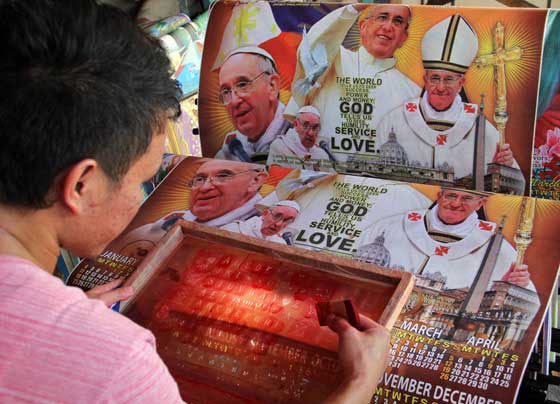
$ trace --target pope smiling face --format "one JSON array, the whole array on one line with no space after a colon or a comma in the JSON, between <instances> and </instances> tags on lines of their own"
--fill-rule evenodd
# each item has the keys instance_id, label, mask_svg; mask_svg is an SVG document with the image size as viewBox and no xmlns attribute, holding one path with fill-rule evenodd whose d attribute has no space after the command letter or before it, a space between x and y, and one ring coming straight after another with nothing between
<instances>
[{"instance_id":1,"label":"pope smiling face","mask_svg":"<svg viewBox=\"0 0 560 404\"><path fill-rule=\"evenodd\" d=\"M438 203L438 216L441 221L446 224L451 225L462 223L468 216L482 207L486 203L487 198L467 192L446 190L443 190L438 193L437 205Z\"/></svg>"},{"instance_id":2,"label":"pope smiling face","mask_svg":"<svg viewBox=\"0 0 560 404\"><path fill-rule=\"evenodd\" d=\"M463 87L465 80L464 75L443 70L426 70L424 77L425 85L429 104L437 111L443 111L449 109L453 103L453 102Z\"/></svg>"},{"instance_id":3,"label":"pope smiling face","mask_svg":"<svg viewBox=\"0 0 560 404\"><path fill-rule=\"evenodd\" d=\"M402 46L408 36L407 28L410 16L410 12L408 7L400 5L380 5L374 7L369 16L360 23L360 33L363 47L373 56L380 59L385 59L393 57L395 51Z\"/></svg>"},{"instance_id":4,"label":"pope smiling face","mask_svg":"<svg viewBox=\"0 0 560 404\"><path fill-rule=\"evenodd\" d=\"M252 142L256 142L264 133L274 118L278 104L278 97L279 75L273 72L263 69L267 62L263 56L249 53L239 53L231 56L225 61L220 70L219 75L220 91L231 90L231 98L224 105L236 129L244 135Z\"/></svg>"},{"instance_id":5,"label":"pope smiling face","mask_svg":"<svg viewBox=\"0 0 560 404\"><path fill-rule=\"evenodd\" d=\"M212 160L201 165L191 182L190 209L200 222L204 222L221 216L240 207L257 193L260 187L267 178L267 174L263 171L263 167L259 165L217 160Z\"/></svg>"}]
</instances>

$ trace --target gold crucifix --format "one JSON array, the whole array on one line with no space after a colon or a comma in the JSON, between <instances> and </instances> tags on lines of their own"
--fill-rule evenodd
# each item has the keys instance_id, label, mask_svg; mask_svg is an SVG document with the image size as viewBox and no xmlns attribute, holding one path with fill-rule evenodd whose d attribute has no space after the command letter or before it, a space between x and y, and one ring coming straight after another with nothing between
<instances>
[{"instance_id":1,"label":"gold crucifix","mask_svg":"<svg viewBox=\"0 0 560 404\"><path fill-rule=\"evenodd\" d=\"M494 66L494 79L496 91L496 101L494 113L494 118L498 130L500 134L500 147L505 143L505 127L508 120L507 105L506 94L507 96L505 65L508 62L519 60L523 54L523 50L517 46L507 50L504 45L504 26L501 22L497 22L494 32L494 53L479 56L475 61L478 68L482 68L490 65Z\"/></svg>"}]
</instances>

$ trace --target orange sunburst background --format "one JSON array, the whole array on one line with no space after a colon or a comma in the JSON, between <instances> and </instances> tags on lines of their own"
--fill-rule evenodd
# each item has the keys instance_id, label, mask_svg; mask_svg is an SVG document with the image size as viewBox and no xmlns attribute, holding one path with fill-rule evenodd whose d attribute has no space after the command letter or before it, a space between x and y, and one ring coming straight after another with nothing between
<instances>
[{"instance_id":1,"label":"orange sunburst background","mask_svg":"<svg viewBox=\"0 0 560 404\"><path fill-rule=\"evenodd\" d=\"M506 63L507 96L509 119L506 129L506 141L511 144L515 156L527 180L530 174L535 111L537 96L543 33L547 10L530 9L442 8L423 6L412 6L413 19L409 29L409 37L402 48L396 52L397 68L421 86L423 73L421 58L421 40L426 31L435 24L455 13L460 13L473 27L479 38L479 56L493 53L493 31L497 22L501 21L505 27L505 48L518 46L524 50L520 60ZM211 69L222 41L223 33L231 15L233 3L218 2L213 9L205 42L199 94L202 151L204 156L213 156L221 145L225 134L234 129L224 108L218 101L218 72ZM284 35L281 49L274 45L275 38L260 45L269 51L277 61L282 79L280 97L282 102L287 103L291 94L291 81L294 71L296 50L301 37L295 33ZM478 68L473 64L466 74L465 90L471 102L480 103L480 94L485 94L485 115L493 124L494 96L494 67Z\"/></svg>"}]
</instances>

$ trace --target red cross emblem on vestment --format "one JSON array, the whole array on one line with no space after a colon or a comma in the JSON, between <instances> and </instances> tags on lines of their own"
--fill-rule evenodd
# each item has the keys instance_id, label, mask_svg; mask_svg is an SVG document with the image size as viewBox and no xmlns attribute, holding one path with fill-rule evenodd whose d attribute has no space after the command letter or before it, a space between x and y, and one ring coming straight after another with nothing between
<instances>
[{"instance_id":1,"label":"red cross emblem on vestment","mask_svg":"<svg viewBox=\"0 0 560 404\"><path fill-rule=\"evenodd\" d=\"M464 104L464 110L465 112L470 114L475 113L475 107L473 105L469 104Z\"/></svg>"},{"instance_id":2,"label":"red cross emblem on vestment","mask_svg":"<svg viewBox=\"0 0 560 404\"><path fill-rule=\"evenodd\" d=\"M447 255L450 247L444 246L439 246L435 248L435 255L439 256L443 256Z\"/></svg>"},{"instance_id":3,"label":"red cross emblem on vestment","mask_svg":"<svg viewBox=\"0 0 560 404\"><path fill-rule=\"evenodd\" d=\"M231 141L233 141L237 139L237 137L235 133L229 133L231 134L227 135L226 140L226 144L228 144L229 145Z\"/></svg>"},{"instance_id":4,"label":"red cross emblem on vestment","mask_svg":"<svg viewBox=\"0 0 560 404\"><path fill-rule=\"evenodd\" d=\"M439 134L441 135L437 135L436 140L437 145L445 145L447 142L447 135L445 134Z\"/></svg>"},{"instance_id":5,"label":"red cross emblem on vestment","mask_svg":"<svg viewBox=\"0 0 560 404\"><path fill-rule=\"evenodd\" d=\"M417 105L414 103L411 102L407 103L405 107L408 112L415 112L417 109Z\"/></svg>"},{"instance_id":6,"label":"red cross emblem on vestment","mask_svg":"<svg viewBox=\"0 0 560 404\"><path fill-rule=\"evenodd\" d=\"M478 226L479 226L480 229L486 231L491 231L493 227L491 223L480 221Z\"/></svg>"},{"instance_id":7,"label":"red cross emblem on vestment","mask_svg":"<svg viewBox=\"0 0 560 404\"><path fill-rule=\"evenodd\" d=\"M413 212L408 214L408 219L411 221L415 221L413 222L419 221L422 217L419 213L415 212Z\"/></svg>"}]
</instances>

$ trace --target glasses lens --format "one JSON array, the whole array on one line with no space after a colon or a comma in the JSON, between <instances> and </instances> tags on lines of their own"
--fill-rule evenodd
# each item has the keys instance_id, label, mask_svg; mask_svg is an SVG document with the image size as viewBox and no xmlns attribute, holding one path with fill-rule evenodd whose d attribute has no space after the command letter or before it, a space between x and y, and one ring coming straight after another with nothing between
<instances>
[{"instance_id":1,"label":"glasses lens","mask_svg":"<svg viewBox=\"0 0 560 404\"><path fill-rule=\"evenodd\" d=\"M404 19L403 19L400 17L395 17L392 21L392 22L395 27L402 27L404 24Z\"/></svg>"},{"instance_id":2,"label":"glasses lens","mask_svg":"<svg viewBox=\"0 0 560 404\"><path fill-rule=\"evenodd\" d=\"M381 14L373 17L375 22L379 23L383 23L387 21L388 19L389 18L385 15Z\"/></svg>"},{"instance_id":3,"label":"glasses lens","mask_svg":"<svg viewBox=\"0 0 560 404\"><path fill-rule=\"evenodd\" d=\"M222 184L229 180L231 178L237 174L229 173L218 173L217 175L213 177L213 182L217 184Z\"/></svg>"},{"instance_id":4,"label":"glasses lens","mask_svg":"<svg viewBox=\"0 0 560 404\"><path fill-rule=\"evenodd\" d=\"M305 131L312 130L312 131L316 131L320 130L320 126L319 124L311 125L311 124L307 122L303 122L305 123L302 123L302 126Z\"/></svg>"},{"instance_id":5,"label":"glasses lens","mask_svg":"<svg viewBox=\"0 0 560 404\"><path fill-rule=\"evenodd\" d=\"M219 100L222 104L226 105L230 103L231 99L231 90L228 89L224 89L220 91L219 96Z\"/></svg>"},{"instance_id":6,"label":"glasses lens","mask_svg":"<svg viewBox=\"0 0 560 404\"><path fill-rule=\"evenodd\" d=\"M461 203L466 204L470 204L478 200L477 198L470 196L460 196L456 194L444 194L443 198L447 200L453 202L458 200Z\"/></svg>"},{"instance_id":7,"label":"glasses lens","mask_svg":"<svg viewBox=\"0 0 560 404\"><path fill-rule=\"evenodd\" d=\"M239 95L244 96L249 94L252 88L252 83L254 82L248 81L241 81L236 84L234 88L235 88L235 92Z\"/></svg>"},{"instance_id":8,"label":"glasses lens","mask_svg":"<svg viewBox=\"0 0 560 404\"><path fill-rule=\"evenodd\" d=\"M442 78L439 76L433 76L429 78L430 83L434 85L438 85L442 83L447 86L450 86L455 84L460 79L457 77L448 77Z\"/></svg>"},{"instance_id":9,"label":"glasses lens","mask_svg":"<svg viewBox=\"0 0 560 404\"><path fill-rule=\"evenodd\" d=\"M197 188L202 186L205 182L207 178L199 176L200 177L195 177L191 180L190 184L192 188Z\"/></svg>"}]
</instances>

